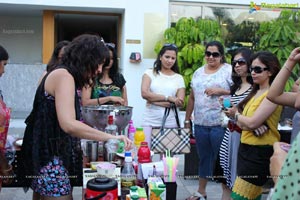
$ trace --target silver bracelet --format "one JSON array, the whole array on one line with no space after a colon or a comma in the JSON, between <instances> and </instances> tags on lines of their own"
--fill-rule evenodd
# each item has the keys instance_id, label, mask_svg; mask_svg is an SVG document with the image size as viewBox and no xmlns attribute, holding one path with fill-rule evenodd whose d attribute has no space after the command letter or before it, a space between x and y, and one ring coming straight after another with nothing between
<instances>
[{"instance_id":1,"label":"silver bracelet","mask_svg":"<svg viewBox=\"0 0 300 200\"><path fill-rule=\"evenodd\" d=\"M165 101L168 101L169 96L166 95L165 97Z\"/></svg>"}]
</instances>

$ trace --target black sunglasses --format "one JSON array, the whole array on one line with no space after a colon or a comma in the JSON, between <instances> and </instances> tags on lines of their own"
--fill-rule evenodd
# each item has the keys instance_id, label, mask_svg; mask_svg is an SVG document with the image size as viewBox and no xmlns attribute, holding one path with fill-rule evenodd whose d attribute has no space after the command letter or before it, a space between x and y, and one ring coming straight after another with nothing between
<instances>
[{"instance_id":1,"label":"black sunglasses","mask_svg":"<svg viewBox=\"0 0 300 200\"><path fill-rule=\"evenodd\" d=\"M250 68L250 72L255 71L253 72L260 74L258 73L262 73L264 71L269 70L269 67L266 67L264 68L260 66L251 66Z\"/></svg>"},{"instance_id":2,"label":"black sunglasses","mask_svg":"<svg viewBox=\"0 0 300 200\"><path fill-rule=\"evenodd\" d=\"M170 43L166 43L162 46L165 47L173 47L177 49L178 47L174 44Z\"/></svg>"},{"instance_id":3,"label":"black sunglasses","mask_svg":"<svg viewBox=\"0 0 300 200\"><path fill-rule=\"evenodd\" d=\"M214 58L220 57L220 53L219 52L215 52L205 51L205 55L208 57L212 56Z\"/></svg>"},{"instance_id":4,"label":"black sunglasses","mask_svg":"<svg viewBox=\"0 0 300 200\"><path fill-rule=\"evenodd\" d=\"M236 67L236 64L239 64L239 66L244 65L246 64L246 60L244 58L240 58L236 60L233 60L232 63L232 67Z\"/></svg>"},{"instance_id":5,"label":"black sunglasses","mask_svg":"<svg viewBox=\"0 0 300 200\"><path fill-rule=\"evenodd\" d=\"M107 44L105 45L114 49L115 48L115 44L113 43L104 43Z\"/></svg>"}]
</instances>

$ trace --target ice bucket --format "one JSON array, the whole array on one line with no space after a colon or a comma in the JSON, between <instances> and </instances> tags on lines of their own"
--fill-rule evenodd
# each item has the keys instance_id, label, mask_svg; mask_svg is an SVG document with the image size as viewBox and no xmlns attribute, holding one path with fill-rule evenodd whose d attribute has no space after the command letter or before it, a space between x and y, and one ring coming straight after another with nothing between
<instances>
[{"instance_id":1,"label":"ice bucket","mask_svg":"<svg viewBox=\"0 0 300 200\"><path fill-rule=\"evenodd\" d=\"M118 133L121 133L123 130L128 124L132 116L132 111L133 107L127 106L122 106L106 105L102 105L100 106L84 106L82 109L82 113L83 121L87 124L91 126L100 130L104 131L105 128L107 124L108 117L111 111L115 113L115 124L117 125L118 129Z\"/></svg>"}]
</instances>

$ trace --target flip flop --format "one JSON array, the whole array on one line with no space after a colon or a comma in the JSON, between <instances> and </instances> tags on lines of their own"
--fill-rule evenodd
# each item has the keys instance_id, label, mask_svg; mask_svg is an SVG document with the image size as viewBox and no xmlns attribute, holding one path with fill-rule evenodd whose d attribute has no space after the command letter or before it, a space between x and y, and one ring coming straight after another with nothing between
<instances>
[{"instance_id":1,"label":"flip flop","mask_svg":"<svg viewBox=\"0 0 300 200\"><path fill-rule=\"evenodd\" d=\"M186 199L184 200L206 200L207 198L207 196L203 196L202 194L197 191L192 194L194 195L192 195Z\"/></svg>"}]
</instances>

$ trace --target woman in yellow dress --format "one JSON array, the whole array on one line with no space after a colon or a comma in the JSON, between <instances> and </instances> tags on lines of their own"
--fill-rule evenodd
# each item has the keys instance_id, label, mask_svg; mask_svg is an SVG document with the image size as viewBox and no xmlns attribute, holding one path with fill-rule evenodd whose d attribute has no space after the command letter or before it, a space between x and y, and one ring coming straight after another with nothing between
<instances>
[{"instance_id":1,"label":"woman in yellow dress","mask_svg":"<svg viewBox=\"0 0 300 200\"><path fill-rule=\"evenodd\" d=\"M266 98L270 86L280 69L280 64L276 56L269 52L263 51L255 54L251 57L251 65L250 70L253 81L253 88L248 97L247 97L238 104L238 109L232 117L234 117L238 125L242 128L241 143L238 150L237 173L237 178L234 184L231 196L234 199L261 199L262 187L266 182L270 176L269 169L270 158L273 153L273 149L272 145L276 142L280 140L280 135L277 129L282 107L273 103Z\"/></svg>"}]
</instances>

